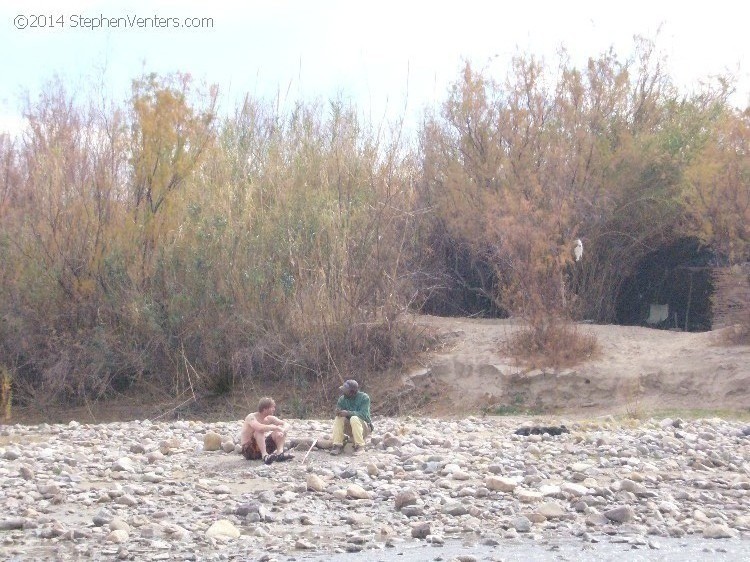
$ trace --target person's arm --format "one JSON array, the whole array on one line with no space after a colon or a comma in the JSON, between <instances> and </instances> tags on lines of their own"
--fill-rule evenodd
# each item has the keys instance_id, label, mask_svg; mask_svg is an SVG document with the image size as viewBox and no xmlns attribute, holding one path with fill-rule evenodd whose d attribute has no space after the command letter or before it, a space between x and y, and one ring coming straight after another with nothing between
<instances>
[{"instance_id":1,"label":"person's arm","mask_svg":"<svg viewBox=\"0 0 750 562\"><path fill-rule=\"evenodd\" d=\"M335 410L335 415L338 416L347 417L347 419L351 415L349 411L343 408L343 401L344 397L343 396L338 399Z\"/></svg>"},{"instance_id":2,"label":"person's arm","mask_svg":"<svg viewBox=\"0 0 750 562\"><path fill-rule=\"evenodd\" d=\"M270 423L273 430L280 429L284 433L286 433L290 427L288 423L274 416L267 416L266 421Z\"/></svg>"},{"instance_id":3,"label":"person's arm","mask_svg":"<svg viewBox=\"0 0 750 562\"><path fill-rule=\"evenodd\" d=\"M268 431L272 431L278 428L276 425L272 425L260 423L257 419L253 416L249 423L250 426L254 432L264 431L264 432Z\"/></svg>"}]
</instances>

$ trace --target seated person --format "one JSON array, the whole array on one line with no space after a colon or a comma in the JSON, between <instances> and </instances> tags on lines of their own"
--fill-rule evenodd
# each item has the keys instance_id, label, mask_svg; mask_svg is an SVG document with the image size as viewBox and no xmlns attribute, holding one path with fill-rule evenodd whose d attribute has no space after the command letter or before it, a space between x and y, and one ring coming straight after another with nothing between
<instances>
[{"instance_id":1,"label":"seated person","mask_svg":"<svg viewBox=\"0 0 750 562\"><path fill-rule=\"evenodd\" d=\"M365 445L364 439L370 434L373 428L370 413L370 399L367 393L359 391L359 386L356 380L348 380L339 388L344 394L338 398L336 409L336 415L333 426L333 446L331 452L332 456L340 454L343 447L345 433L354 440L354 452L356 453L363 449Z\"/></svg>"},{"instance_id":2,"label":"seated person","mask_svg":"<svg viewBox=\"0 0 750 562\"><path fill-rule=\"evenodd\" d=\"M293 456L284 452L284 444L289 425L273 415L276 408L276 403L272 398L264 397L259 401L258 412L249 414L245 419L240 436L243 456L249 460L258 460L262 459L265 464L270 464L275 461L290 460Z\"/></svg>"}]
</instances>

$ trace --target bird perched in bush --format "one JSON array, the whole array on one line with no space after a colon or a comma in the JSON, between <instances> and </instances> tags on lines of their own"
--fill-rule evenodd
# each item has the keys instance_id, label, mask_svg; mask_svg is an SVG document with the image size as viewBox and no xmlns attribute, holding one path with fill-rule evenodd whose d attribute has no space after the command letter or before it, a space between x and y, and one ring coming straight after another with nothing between
<instances>
[{"instance_id":1,"label":"bird perched in bush","mask_svg":"<svg viewBox=\"0 0 750 562\"><path fill-rule=\"evenodd\" d=\"M583 253L583 249L582 242L580 239L576 239L575 244L574 250L573 250L575 261L577 262L581 260Z\"/></svg>"}]
</instances>

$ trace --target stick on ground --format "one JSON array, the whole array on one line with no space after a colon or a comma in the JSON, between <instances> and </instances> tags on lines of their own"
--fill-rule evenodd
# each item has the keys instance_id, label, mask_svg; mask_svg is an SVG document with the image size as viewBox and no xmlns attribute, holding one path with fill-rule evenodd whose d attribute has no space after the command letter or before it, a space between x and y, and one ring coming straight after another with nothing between
<instances>
[{"instance_id":1,"label":"stick on ground","mask_svg":"<svg viewBox=\"0 0 750 562\"><path fill-rule=\"evenodd\" d=\"M303 464L304 464L313 447L317 444L318 439L317 438L313 440L313 442L308 450L304 456L301 462Z\"/></svg>"}]
</instances>

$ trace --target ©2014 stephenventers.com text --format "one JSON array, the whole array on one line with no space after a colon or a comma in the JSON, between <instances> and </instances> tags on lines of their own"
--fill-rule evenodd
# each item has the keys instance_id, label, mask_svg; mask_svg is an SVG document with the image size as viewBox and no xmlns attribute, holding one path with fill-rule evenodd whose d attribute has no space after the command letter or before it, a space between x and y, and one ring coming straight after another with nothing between
<instances>
[{"instance_id":1,"label":"\u00a92014 stephenventers.com text","mask_svg":"<svg viewBox=\"0 0 750 562\"><path fill-rule=\"evenodd\" d=\"M93 30L102 29L106 30L151 29L209 29L214 27L214 19L207 17L164 17L157 15L153 15L146 17L130 14L113 17L109 17L102 14L91 16L76 14L65 15L61 14L50 13L46 14L17 14L13 21L14 27L19 30L30 29L74 29Z\"/></svg>"}]
</instances>

